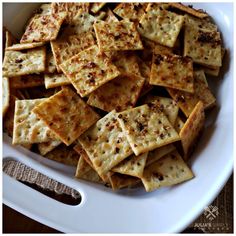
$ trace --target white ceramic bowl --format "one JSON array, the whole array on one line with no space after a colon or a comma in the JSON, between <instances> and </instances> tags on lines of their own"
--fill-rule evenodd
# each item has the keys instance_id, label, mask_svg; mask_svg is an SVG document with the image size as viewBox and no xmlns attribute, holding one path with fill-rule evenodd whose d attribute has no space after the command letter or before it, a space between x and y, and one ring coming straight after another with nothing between
<instances>
[{"instance_id":1,"label":"white ceramic bowl","mask_svg":"<svg viewBox=\"0 0 236 236\"><path fill-rule=\"evenodd\" d=\"M10 139L4 135L3 150L3 158L12 158L18 160L35 169L79 191L82 196L82 203L77 206L69 206L58 202L16 181L3 174L3 202L18 211L36 220L63 232L118 233L166 233L181 232L202 212L204 208L212 202L222 188L232 172L233 164L233 50L233 3L194 3L193 6L207 11L214 19L222 33L224 44L228 51L224 61L224 74L221 81L216 78L208 79L217 97L218 107L208 113L208 119L207 126L193 157L190 164L196 177L192 180L174 187L161 189L151 193L146 193L143 189L123 190L116 193L105 187L73 179L74 169L43 158L20 147L12 147ZM23 26L37 4L29 3L5 3L3 7L3 24L17 36L21 35Z\"/></svg>"}]
</instances>

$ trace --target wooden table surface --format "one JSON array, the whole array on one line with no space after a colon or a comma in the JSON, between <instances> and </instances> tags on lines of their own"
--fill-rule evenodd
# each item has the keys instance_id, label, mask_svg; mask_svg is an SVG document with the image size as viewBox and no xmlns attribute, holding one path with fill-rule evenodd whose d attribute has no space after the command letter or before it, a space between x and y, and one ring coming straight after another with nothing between
<instances>
[{"instance_id":1,"label":"wooden table surface","mask_svg":"<svg viewBox=\"0 0 236 236\"><path fill-rule=\"evenodd\" d=\"M212 226L217 225L221 226L216 228L208 227L201 227L204 222L209 226L209 222L207 223L206 218L203 214L184 231L184 233L228 233L233 233L233 177L232 175L224 188L216 199L211 205L219 207L219 215L216 221L210 222ZM3 204L3 233L61 233L56 230L44 225L37 222L21 214Z\"/></svg>"}]
</instances>

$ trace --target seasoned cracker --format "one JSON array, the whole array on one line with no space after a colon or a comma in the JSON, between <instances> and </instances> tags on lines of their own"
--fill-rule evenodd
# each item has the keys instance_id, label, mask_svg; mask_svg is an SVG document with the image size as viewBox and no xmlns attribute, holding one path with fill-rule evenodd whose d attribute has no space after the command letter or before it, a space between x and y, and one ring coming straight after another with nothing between
<instances>
[{"instance_id":1,"label":"seasoned cracker","mask_svg":"<svg viewBox=\"0 0 236 236\"><path fill-rule=\"evenodd\" d=\"M100 11L106 3L107 2L96 2L92 3L90 8L91 12L96 13Z\"/></svg>"},{"instance_id":2,"label":"seasoned cracker","mask_svg":"<svg viewBox=\"0 0 236 236\"><path fill-rule=\"evenodd\" d=\"M38 75L37 74L34 74L30 75L26 75L15 77L10 78L10 87L14 89L32 88L33 87L43 86L44 84L44 79L42 74Z\"/></svg>"},{"instance_id":3,"label":"seasoned cracker","mask_svg":"<svg viewBox=\"0 0 236 236\"><path fill-rule=\"evenodd\" d=\"M7 47L4 49L7 51L19 51L24 50L31 49L43 46L46 43L42 42L36 42L34 43L15 44L11 45L13 46Z\"/></svg>"},{"instance_id":4,"label":"seasoned cracker","mask_svg":"<svg viewBox=\"0 0 236 236\"><path fill-rule=\"evenodd\" d=\"M153 150L148 153L148 157L146 161L146 166L145 168L155 162L163 157L168 154L175 150L175 146L173 144L170 144L163 146Z\"/></svg>"},{"instance_id":5,"label":"seasoned cracker","mask_svg":"<svg viewBox=\"0 0 236 236\"><path fill-rule=\"evenodd\" d=\"M66 17L65 22L67 24L73 24L78 14L84 13L88 13L89 11L90 3L86 3L70 2L61 2L59 3L55 2L53 3L52 4L52 11L55 15L63 13L66 13Z\"/></svg>"},{"instance_id":6,"label":"seasoned cracker","mask_svg":"<svg viewBox=\"0 0 236 236\"><path fill-rule=\"evenodd\" d=\"M168 144L179 140L179 136L176 132L163 112L162 112L151 104L147 105L146 104L141 106L124 111L118 114L118 119L123 131L126 135L128 141L131 147L135 154L135 155L139 155L146 152L154 150L154 149Z\"/></svg>"},{"instance_id":7,"label":"seasoned cracker","mask_svg":"<svg viewBox=\"0 0 236 236\"><path fill-rule=\"evenodd\" d=\"M135 106L136 103L144 83L145 79L140 76L137 76L133 74L122 74L116 78L100 87L91 94L90 95L87 103L92 106L99 108L102 110L109 112L115 109L115 110L119 112Z\"/></svg>"},{"instance_id":8,"label":"seasoned cracker","mask_svg":"<svg viewBox=\"0 0 236 236\"><path fill-rule=\"evenodd\" d=\"M172 99L164 97L149 95L144 99L144 103L151 103L157 107L157 109L162 110L167 117L170 122L172 125L173 127L175 124L175 122L177 118L179 109L175 101Z\"/></svg>"},{"instance_id":9,"label":"seasoned cracker","mask_svg":"<svg viewBox=\"0 0 236 236\"><path fill-rule=\"evenodd\" d=\"M124 19L127 19L131 21L138 22L145 12L146 6L147 8L147 3L120 3L113 11L119 16Z\"/></svg>"},{"instance_id":10,"label":"seasoned cracker","mask_svg":"<svg viewBox=\"0 0 236 236\"><path fill-rule=\"evenodd\" d=\"M69 85L70 83L70 82L64 74L53 73L51 74L45 74L44 76L44 80L46 89L53 88L65 85Z\"/></svg>"},{"instance_id":11,"label":"seasoned cracker","mask_svg":"<svg viewBox=\"0 0 236 236\"><path fill-rule=\"evenodd\" d=\"M45 68L46 52L44 47L33 49L32 49L25 52L15 51L6 51L3 63L3 76L11 77L29 74L44 72Z\"/></svg>"},{"instance_id":12,"label":"seasoned cracker","mask_svg":"<svg viewBox=\"0 0 236 236\"><path fill-rule=\"evenodd\" d=\"M143 15L138 25L138 30L141 35L162 45L170 47L173 47L179 34L184 22L184 17L168 11L162 8L155 8L150 7L147 13Z\"/></svg>"},{"instance_id":13,"label":"seasoned cracker","mask_svg":"<svg viewBox=\"0 0 236 236\"><path fill-rule=\"evenodd\" d=\"M9 78L5 77L2 77L2 94L3 98L2 103L2 113L3 117L5 115L10 104L10 93Z\"/></svg>"},{"instance_id":14,"label":"seasoned cracker","mask_svg":"<svg viewBox=\"0 0 236 236\"><path fill-rule=\"evenodd\" d=\"M45 157L54 161L55 161L68 165L73 166L77 166L78 160L79 162L80 155L71 147L67 147L66 145L62 144L58 146L51 151L47 153L44 157Z\"/></svg>"},{"instance_id":15,"label":"seasoned cracker","mask_svg":"<svg viewBox=\"0 0 236 236\"><path fill-rule=\"evenodd\" d=\"M57 140L53 140L43 143L39 143L38 145L38 149L40 153L40 154L44 156L45 155L54 149L61 144L61 141Z\"/></svg>"},{"instance_id":16,"label":"seasoned cracker","mask_svg":"<svg viewBox=\"0 0 236 236\"><path fill-rule=\"evenodd\" d=\"M54 41L51 41L51 47L53 52L55 63L56 63L57 71L60 72L61 70L59 66L60 65L64 62L82 51L87 48L95 44L95 42L93 36L90 32L85 32L87 33L75 34L61 34L63 35Z\"/></svg>"},{"instance_id":17,"label":"seasoned cracker","mask_svg":"<svg viewBox=\"0 0 236 236\"><path fill-rule=\"evenodd\" d=\"M84 97L86 96L101 86L105 83L117 77L120 73L116 66L111 63L110 59L103 53L98 50L100 49L96 46L92 46L73 57L62 64L60 66L63 72L67 77L80 95L80 96Z\"/></svg>"},{"instance_id":18,"label":"seasoned cracker","mask_svg":"<svg viewBox=\"0 0 236 236\"><path fill-rule=\"evenodd\" d=\"M54 138L54 135L41 119L38 118L32 111L35 107L45 101L45 99L34 99L32 100L16 100L15 107L14 121L13 140L13 144L25 144L36 143L47 142Z\"/></svg>"},{"instance_id":19,"label":"seasoned cracker","mask_svg":"<svg viewBox=\"0 0 236 236\"><path fill-rule=\"evenodd\" d=\"M106 174L115 166L122 161L127 157L132 154L131 148L123 132L122 131L116 116L117 115L113 110L101 119L93 126L87 131L79 137L79 142L88 155L93 164L93 165L100 176Z\"/></svg>"},{"instance_id":20,"label":"seasoned cracker","mask_svg":"<svg viewBox=\"0 0 236 236\"><path fill-rule=\"evenodd\" d=\"M111 170L113 171L122 174L130 175L132 176L141 178L143 174L143 172L146 162L148 155L148 153L145 153L138 156L132 155L116 166Z\"/></svg>"},{"instance_id":21,"label":"seasoned cracker","mask_svg":"<svg viewBox=\"0 0 236 236\"><path fill-rule=\"evenodd\" d=\"M61 12L57 14L43 15L36 14L30 22L25 31L20 41L21 44L26 43L43 42L47 42L56 39L62 24L65 19L67 15L65 12Z\"/></svg>"},{"instance_id":22,"label":"seasoned cracker","mask_svg":"<svg viewBox=\"0 0 236 236\"><path fill-rule=\"evenodd\" d=\"M193 81L193 66L192 59L187 57L184 57L176 55L168 55L154 54L153 57L151 71L150 80L150 84L155 85L157 85L176 89L186 91L192 93L194 92Z\"/></svg>"},{"instance_id":23,"label":"seasoned cracker","mask_svg":"<svg viewBox=\"0 0 236 236\"><path fill-rule=\"evenodd\" d=\"M193 94L178 90L172 89L167 89L170 95L175 101L186 116L187 117L190 115L195 106L200 100L202 101L204 105L204 109L208 109L214 106L216 102L216 100L209 88L204 81L204 79L199 79L199 77L205 77L204 71L200 70L198 71L194 71L194 90L195 90Z\"/></svg>"},{"instance_id":24,"label":"seasoned cracker","mask_svg":"<svg viewBox=\"0 0 236 236\"><path fill-rule=\"evenodd\" d=\"M192 149L196 143L204 127L205 119L204 109L204 105L202 101L199 101L191 113L184 125L179 134L181 139L182 146L184 151L184 158L187 159L191 153Z\"/></svg>"},{"instance_id":25,"label":"seasoned cracker","mask_svg":"<svg viewBox=\"0 0 236 236\"><path fill-rule=\"evenodd\" d=\"M204 29L202 29L188 25L185 26L184 41L184 56L188 56L192 58L194 62L202 65L209 66L220 66L222 65L221 54L221 37L219 32L215 31L211 31Z\"/></svg>"},{"instance_id":26,"label":"seasoned cracker","mask_svg":"<svg viewBox=\"0 0 236 236\"><path fill-rule=\"evenodd\" d=\"M202 10L198 9L199 10L192 8L194 7L187 6L181 3L174 2L170 2L169 5L170 6L177 9L189 14L196 17L200 18L204 18L208 17L208 14Z\"/></svg>"},{"instance_id":27,"label":"seasoned cracker","mask_svg":"<svg viewBox=\"0 0 236 236\"><path fill-rule=\"evenodd\" d=\"M70 88L64 88L54 95L49 98L45 100L40 104L34 108L33 112L41 119L45 122L45 123L58 137L63 142L68 146L74 142L77 138L99 119L99 116Z\"/></svg>"},{"instance_id":28,"label":"seasoned cracker","mask_svg":"<svg viewBox=\"0 0 236 236\"><path fill-rule=\"evenodd\" d=\"M117 51L122 50L139 50L143 49L143 46L138 32L133 22L125 21L118 21L120 22L111 21L113 22L98 21L94 23L94 27L99 47L101 51L109 51L113 50Z\"/></svg>"},{"instance_id":29,"label":"seasoned cracker","mask_svg":"<svg viewBox=\"0 0 236 236\"><path fill-rule=\"evenodd\" d=\"M187 165L183 160L177 151L173 151L172 153L168 154L164 157L154 163L146 168L145 168L143 176L141 179L147 192L150 192L158 188L167 186L171 186L188 180L194 177L193 173Z\"/></svg>"}]
</instances>

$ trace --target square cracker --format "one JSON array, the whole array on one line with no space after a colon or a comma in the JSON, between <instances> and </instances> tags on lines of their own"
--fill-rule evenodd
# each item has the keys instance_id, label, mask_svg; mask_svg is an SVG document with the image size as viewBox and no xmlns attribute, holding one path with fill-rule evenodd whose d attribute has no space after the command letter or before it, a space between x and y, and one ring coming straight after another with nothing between
<instances>
[{"instance_id":1,"label":"square cracker","mask_svg":"<svg viewBox=\"0 0 236 236\"><path fill-rule=\"evenodd\" d=\"M133 22L125 21L123 20L118 22L112 21L113 22L98 21L94 23L94 27L99 47L101 51L109 51L116 50L114 51L125 50L139 50L143 49L143 46L138 32Z\"/></svg>"},{"instance_id":2,"label":"square cracker","mask_svg":"<svg viewBox=\"0 0 236 236\"><path fill-rule=\"evenodd\" d=\"M53 14L58 15L56 14L66 13L65 23L68 24L73 24L78 14L84 13L88 13L89 11L90 3L86 3L70 2L61 2L59 3L55 2L53 3L52 4L52 10Z\"/></svg>"},{"instance_id":3,"label":"square cracker","mask_svg":"<svg viewBox=\"0 0 236 236\"><path fill-rule=\"evenodd\" d=\"M105 116L101 119L93 126L83 134L79 138L79 143L80 143L92 162L94 167L100 176L106 174L115 166L122 161L127 157L132 154L132 150L123 132L117 119L117 115L114 110Z\"/></svg>"},{"instance_id":4,"label":"square cracker","mask_svg":"<svg viewBox=\"0 0 236 236\"><path fill-rule=\"evenodd\" d=\"M170 98L165 97L161 97L152 95L148 95L144 100L144 103L151 103L158 107L157 108L157 109L162 110L167 117L173 127L174 125L178 115L179 108L174 100Z\"/></svg>"},{"instance_id":5,"label":"square cracker","mask_svg":"<svg viewBox=\"0 0 236 236\"><path fill-rule=\"evenodd\" d=\"M62 34L60 37L53 41L51 41L51 46L53 53L58 73L59 72L62 71L61 70L59 66L60 65L64 62L82 51L87 48L95 44L95 42L93 36L90 32L85 32L87 33L75 34Z\"/></svg>"},{"instance_id":6,"label":"square cracker","mask_svg":"<svg viewBox=\"0 0 236 236\"><path fill-rule=\"evenodd\" d=\"M92 106L99 108L105 111L109 112L115 109L115 110L119 112L135 106L136 103L142 88L145 81L143 77L132 74L121 74L121 75L109 82L105 84L92 93L89 97L87 103Z\"/></svg>"},{"instance_id":7,"label":"square cracker","mask_svg":"<svg viewBox=\"0 0 236 236\"><path fill-rule=\"evenodd\" d=\"M204 127L205 118L204 109L204 105L202 101L199 101L191 113L184 125L179 134L181 139L182 146L184 151L184 158L187 159L191 153L192 149L196 143L196 142L200 135Z\"/></svg>"},{"instance_id":8,"label":"square cracker","mask_svg":"<svg viewBox=\"0 0 236 236\"><path fill-rule=\"evenodd\" d=\"M32 100L17 100L15 104L14 124L13 137L13 144L21 144L38 143L50 141L54 136L50 129L45 125L43 121L36 116L32 111L35 107L45 101L45 99L36 99Z\"/></svg>"},{"instance_id":9,"label":"square cracker","mask_svg":"<svg viewBox=\"0 0 236 236\"><path fill-rule=\"evenodd\" d=\"M146 6L147 8L147 3L121 3L112 11L119 16L124 19L128 19L135 22L138 22L142 16L145 12Z\"/></svg>"},{"instance_id":10,"label":"square cracker","mask_svg":"<svg viewBox=\"0 0 236 236\"><path fill-rule=\"evenodd\" d=\"M3 76L11 77L29 74L38 73L43 72L45 69L46 51L44 47L40 47L42 48L38 48L29 50L23 52L17 51L6 51L3 63Z\"/></svg>"},{"instance_id":11,"label":"square cracker","mask_svg":"<svg viewBox=\"0 0 236 236\"><path fill-rule=\"evenodd\" d=\"M3 97L2 104L2 112L3 116L5 115L9 106L10 102L10 93L9 78L5 77L2 77L2 90L3 94L2 92Z\"/></svg>"},{"instance_id":12,"label":"square cracker","mask_svg":"<svg viewBox=\"0 0 236 236\"><path fill-rule=\"evenodd\" d=\"M50 97L34 108L33 112L40 118L44 121L47 126L57 135L59 139L67 145L67 146L71 144L84 132L98 120L99 118L98 114L93 111L72 89L68 88L64 88L54 95Z\"/></svg>"},{"instance_id":13,"label":"square cracker","mask_svg":"<svg viewBox=\"0 0 236 236\"><path fill-rule=\"evenodd\" d=\"M169 144L164 146L163 146L153 150L148 153L148 157L146 161L146 165L145 168L155 162L163 157L169 153L170 153L175 150L175 146L173 144Z\"/></svg>"},{"instance_id":14,"label":"square cracker","mask_svg":"<svg viewBox=\"0 0 236 236\"><path fill-rule=\"evenodd\" d=\"M100 11L106 3L107 2L96 2L92 3L90 8L91 12L96 13Z\"/></svg>"},{"instance_id":15,"label":"square cracker","mask_svg":"<svg viewBox=\"0 0 236 236\"><path fill-rule=\"evenodd\" d=\"M168 154L164 157L154 163L146 168L145 168L143 176L141 179L144 186L147 192L150 192L155 190L158 188L166 186L171 186L188 180L194 177L193 173L187 165L183 160L177 151L173 151L172 153Z\"/></svg>"},{"instance_id":16,"label":"square cracker","mask_svg":"<svg viewBox=\"0 0 236 236\"><path fill-rule=\"evenodd\" d=\"M192 8L194 7L187 6L181 3L175 2L172 2L168 3L169 5L170 6L177 9L187 13L187 14L200 18L204 18L208 17L208 14L202 10L201 9L197 9L199 10Z\"/></svg>"},{"instance_id":17,"label":"square cracker","mask_svg":"<svg viewBox=\"0 0 236 236\"><path fill-rule=\"evenodd\" d=\"M191 58L179 56L177 55L163 55L158 53L154 53L153 55L151 71L150 78L150 84L173 88L180 90L186 91L192 93L194 92L193 81L193 63Z\"/></svg>"},{"instance_id":18,"label":"square cracker","mask_svg":"<svg viewBox=\"0 0 236 236\"><path fill-rule=\"evenodd\" d=\"M200 100L202 101L204 105L204 109L208 109L214 106L216 102L216 100L214 96L207 85L204 81L204 79L200 79L200 77L205 77L204 71L202 70L197 70L195 71L194 72L194 90L195 90L193 94L186 92L174 89L172 89L168 88L167 90L170 95L175 101L186 116L187 117L190 115L195 106Z\"/></svg>"},{"instance_id":19,"label":"square cracker","mask_svg":"<svg viewBox=\"0 0 236 236\"><path fill-rule=\"evenodd\" d=\"M128 141L131 147L135 154L135 155L139 155L148 151L151 151L157 148L179 140L179 136L170 123L168 119L163 112L158 109L151 104L147 105L146 104L141 106L124 111L118 114L118 119L123 131L126 135Z\"/></svg>"},{"instance_id":20,"label":"square cracker","mask_svg":"<svg viewBox=\"0 0 236 236\"><path fill-rule=\"evenodd\" d=\"M66 145L62 144L58 146L51 151L47 153L44 157L45 157L54 161L55 161L68 165L73 166L77 166L78 160L79 162L80 155L71 147L67 147Z\"/></svg>"},{"instance_id":21,"label":"square cracker","mask_svg":"<svg viewBox=\"0 0 236 236\"><path fill-rule=\"evenodd\" d=\"M15 105L15 101L19 99L15 96L11 94L10 97L10 101L9 106L7 112L4 117L3 122L3 132L8 133L6 134L10 137L13 137L13 131L14 121ZM23 147L27 149L30 149L32 146L32 144L22 144Z\"/></svg>"},{"instance_id":22,"label":"square cracker","mask_svg":"<svg viewBox=\"0 0 236 236\"><path fill-rule=\"evenodd\" d=\"M71 84L69 80L64 74L53 73L51 74L45 74L44 76L44 80L46 89L53 88L65 85L67 85Z\"/></svg>"},{"instance_id":23,"label":"square cracker","mask_svg":"<svg viewBox=\"0 0 236 236\"><path fill-rule=\"evenodd\" d=\"M220 66L222 65L221 54L221 38L220 33L216 31L212 31L191 26L192 25L186 25L185 27L184 38L184 56L188 56L192 58L194 62L202 65L211 66Z\"/></svg>"},{"instance_id":24,"label":"square cracker","mask_svg":"<svg viewBox=\"0 0 236 236\"><path fill-rule=\"evenodd\" d=\"M100 52L98 46L93 46L81 52L75 56L61 64L60 67L65 75L66 75L76 89L79 94L83 97L87 96L89 94L105 83L117 77L120 73L116 66L112 64L110 60L104 53Z\"/></svg>"},{"instance_id":25,"label":"square cracker","mask_svg":"<svg viewBox=\"0 0 236 236\"><path fill-rule=\"evenodd\" d=\"M10 78L10 87L14 89L32 88L33 87L43 86L44 84L44 79L42 74L38 75L37 74L33 74L31 75L27 75L15 77Z\"/></svg>"},{"instance_id":26,"label":"square cracker","mask_svg":"<svg viewBox=\"0 0 236 236\"><path fill-rule=\"evenodd\" d=\"M55 40L56 39L62 24L65 19L67 15L65 12L61 12L57 14L42 15L38 14L35 15L26 28L26 29L20 41L20 43L24 43L43 42L47 42L51 40Z\"/></svg>"},{"instance_id":27,"label":"square cracker","mask_svg":"<svg viewBox=\"0 0 236 236\"><path fill-rule=\"evenodd\" d=\"M104 183L97 173L85 160L81 155L77 165L75 177L79 179L81 179L97 183Z\"/></svg>"},{"instance_id":28,"label":"square cracker","mask_svg":"<svg viewBox=\"0 0 236 236\"><path fill-rule=\"evenodd\" d=\"M146 162L148 154L149 153L145 153L138 156L135 156L134 154L127 158L119 164L112 169L112 171L122 174L130 175L132 176L141 178L143 174L143 172Z\"/></svg>"},{"instance_id":29,"label":"square cracker","mask_svg":"<svg viewBox=\"0 0 236 236\"><path fill-rule=\"evenodd\" d=\"M19 51L23 50L32 49L34 48L43 46L46 43L42 42L36 42L34 43L30 43L18 44L14 44L11 46L6 48L5 50L8 51Z\"/></svg>"},{"instance_id":30,"label":"square cracker","mask_svg":"<svg viewBox=\"0 0 236 236\"><path fill-rule=\"evenodd\" d=\"M184 22L184 16L178 15L172 12L170 12L160 7L150 7L147 13L143 15L138 25L138 31L139 31L141 35L162 45L170 47L174 47L176 41Z\"/></svg>"}]
</instances>

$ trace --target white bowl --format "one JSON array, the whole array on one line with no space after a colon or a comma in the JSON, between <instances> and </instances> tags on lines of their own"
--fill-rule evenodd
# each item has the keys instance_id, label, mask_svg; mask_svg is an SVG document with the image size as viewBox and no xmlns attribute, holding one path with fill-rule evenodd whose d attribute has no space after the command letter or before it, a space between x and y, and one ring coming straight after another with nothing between
<instances>
[{"instance_id":1,"label":"white bowl","mask_svg":"<svg viewBox=\"0 0 236 236\"><path fill-rule=\"evenodd\" d=\"M117 233L168 233L181 232L213 201L224 185L232 172L233 164L233 50L233 3L194 3L193 6L207 11L215 20L222 34L227 52L224 62L224 73L221 80L212 77L209 82L217 97L217 108L208 113L207 126L193 157L190 164L196 177L192 180L174 187L164 188L151 193L146 193L143 189L123 190L115 193L106 187L75 180L73 176L75 169L43 158L20 147L12 147L10 139L4 135L3 150L3 158L12 158L20 161L44 174L65 184L79 191L82 196L82 203L77 206L70 206L58 202L16 181L4 174L3 179L3 202L18 211L42 223L64 232ZM39 4L31 3L4 3L3 8L3 24L17 36L21 35L23 26L34 9Z\"/></svg>"}]
</instances>

